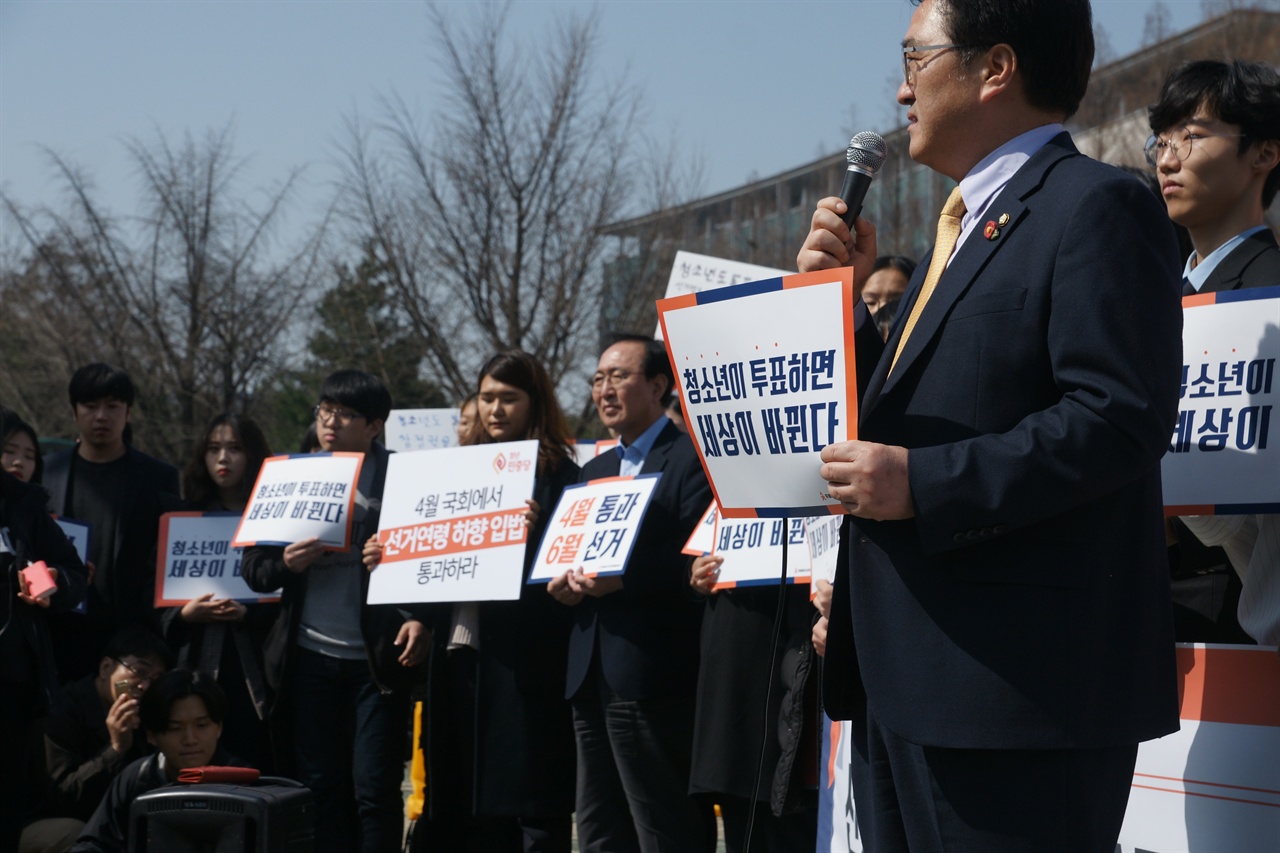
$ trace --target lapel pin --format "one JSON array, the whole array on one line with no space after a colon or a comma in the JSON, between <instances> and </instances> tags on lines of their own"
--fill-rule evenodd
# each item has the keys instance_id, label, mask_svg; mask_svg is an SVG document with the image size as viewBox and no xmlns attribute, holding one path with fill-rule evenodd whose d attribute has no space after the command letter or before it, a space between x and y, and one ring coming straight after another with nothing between
<instances>
[{"instance_id":1,"label":"lapel pin","mask_svg":"<svg viewBox=\"0 0 1280 853\"><path fill-rule=\"evenodd\" d=\"M987 222L984 229L984 235L987 240L992 241L999 237L1000 232L996 222L993 220Z\"/></svg>"},{"instance_id":2,"label":"lapel pin","mask_svg":"<svg viewBox=\"0 0 1280 853\"><path fill-rule=\"evenodd\" d=\"M1004 227L1009 223L1010 219L1009 215L1007 213L1003 213L999 216L997 224L1001 227Z\"/></svg>"}]
</instances>

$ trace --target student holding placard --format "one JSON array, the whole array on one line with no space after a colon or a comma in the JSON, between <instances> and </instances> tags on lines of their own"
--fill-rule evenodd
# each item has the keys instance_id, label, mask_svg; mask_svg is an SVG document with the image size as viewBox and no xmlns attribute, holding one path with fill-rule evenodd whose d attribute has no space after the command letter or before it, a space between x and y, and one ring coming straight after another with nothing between
<instances>
[{"instance_id":1,"label":"student holding placard","mask_svg":"<svg viewBox=\"0 0 1280 853\"><path fill-rule=\"evenodd\" d=\"M821 736L816 717L817 708L815 654L810 635L817 614L809 600L809 584L786 584L781 593L785 598L777 649L771 648L779 593L776 584L715 589L719 571L727 557L705 554L694 559L689 583L696 592L708 596L701 632L701 665L698 675L690 791L720 806L727 852L743 851L748 820L755 809L752 850L784 852L815 849L817 825L816 765ZM777 654L778 670L765 698L764 684L773 654ZM763 736L764 761L759 788L752 792Z\"/></svg>"},{"instance_id":2,"label":"student holding placard","mask_svg":"<svg viewBox=\"0 0 1280 853\"><path fill-rule=\"evenodd\" d=\"M213 593L204 593L179 608L169 608L161 618L167 643L177 652L179 664L213 674L227 697L230 726L225 744L231 753L268 772L272 768L270 744L266 726L267 690L263 669L262 651L266 636L280 612L275 604L245 604L230 598L215 599ZM186 507L197 512L242 512L264 460L273 455L261 430L253 420L233 412L212 418L182 474Z\"/></svg>"},{"instance_id":3,"label":"student holding placard","mask_svg":"<svg viewBox=\"0 0 1280 853\"><path fill-rule=\"evenodd\" d=\"M1152 134L1146 146L1148 161L1156 170L1172 221L1187 228L1194 250L1184 269L1183 297L1280 285L1280 247L1263 217L1280 189L1280 75L1269 65L1237 60L1231 63L1203 59L1176 67L1165 80L1159 101L1148 110ZM1269 646L1280 642L1280 514L1259 514L1186 517L1169 521L1176 544L1169 549L1172 566L1199 584L1227 559L1244 584L1227 587L1226 604L1239 595L1234 615L1226 606L1213 627L1228 632L1238 624L1255 641ZM1229 635L1178 636L1180 640L1242 642ZM1206 555L1190 533L1212 548ZM1175 584L1175 605L1179 605L1179 584Z\"/></svg>"},{"instance_id":4,"label":"student holding placard","mask_svg":"<svg viewBox=\"0 0 1280 853\"><path fill-rule=\"evenodd\" d=\"M439 616L430 663L429 711L424 722L422 746L428 760L427 805L415 831L414 844L438 850L570 851L575 759L572 719L564 691L567 646L573 613L550 599L539 585L522 584L520 600L461 603L432 607ZM576 482L579 470L573 459L573 438L544 367L526 352L515 350L492 356L481 369L476 398L478 418L469 435L475 444L536 440L540 443L532 509L537 515L527 538L523 574L527 579L549 517L566 485ZM378 556L374 542L365 555Z\"/></svg>"},{"instance_id":5,"label":"student holding placard","mask_svg":"<svg viewBox=\"0 0 1280 853\"><path fill-rule=\"evenodd\" d=\"M316 851L399 851L403 827L400 787L404 768L404 736L408 728L408 691L424 658L429 640L422 623L398 607L366 605L368 574L360 563L359 545L376 533L389 455L377 439L391 408L390 394L379 379L361 371L343 369L324 381L314 413L322 451L364 453L355 502L352 547L344 552L330 552L315 538L284 546L255 546L245 550L241 573L251 588L262 593L281 589L281 615L269 635L264 652L267 681L278 693L270 714L278 768L307 786L316 796Z\"/></svg>"}]
</instances>

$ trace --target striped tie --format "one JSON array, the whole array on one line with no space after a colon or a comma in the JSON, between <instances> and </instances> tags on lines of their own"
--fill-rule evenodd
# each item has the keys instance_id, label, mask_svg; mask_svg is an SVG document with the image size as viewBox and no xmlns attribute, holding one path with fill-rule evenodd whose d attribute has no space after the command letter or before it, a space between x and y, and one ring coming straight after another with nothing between
<instances>
[{"instance_id":1,"label":"striped tie","mask_svg":"<svg viewBox=\"0 0 1280 853\"><path fill-rule=\"evenodd\" d=\"M930 265L919 295L908 317L890 368L891 373L938 282L954 249L961 231L961 221L966 211L959 185L950 194L940 215L934 249Z\"/></svg>"}]
</instances>

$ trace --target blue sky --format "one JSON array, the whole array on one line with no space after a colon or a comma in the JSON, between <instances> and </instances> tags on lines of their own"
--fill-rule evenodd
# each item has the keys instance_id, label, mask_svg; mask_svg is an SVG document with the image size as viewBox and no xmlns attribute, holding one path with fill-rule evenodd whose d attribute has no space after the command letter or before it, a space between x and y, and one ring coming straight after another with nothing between
<instances>
[{"instance_id":1,"label":"blue sky","mask_svg":"<svg viewBox=\"0 0 1280 853\"><path fill-rule=\"evenodd\" d=\"M92 176L100 203L119 214L133 210L138 195L123 140L163 133L172 141L234 122L234 153L248 162L240 185L246 192L282 180L293 167L307 167L286 230L302 227L329 199L344 116L377 114L379 97L396 91L428 121L440 92L425 4L417 0L3 0L0 4L0 187L23 205L60 204L59 190L40 145L49 146ZM598 72L612 78L622 74L642 89L649 108L646 130L658 138L676 137L684 149L706 159L704 191L711 194L845 148L850 130L892 128L903 114L891 99L900 64L897 47L913 7L904 0L790 0L614 0L599 3L515 0L511 30L533 48L557 16L598 9L601 24ZM1093 0L1094 13L1118 56L1140 47L1145 17L1160 0ZM1200 0L1162 0L1174 31L1201 21ZM470 3L442 3L448 15L466 16Z\"/></svg>"}]
</instances>

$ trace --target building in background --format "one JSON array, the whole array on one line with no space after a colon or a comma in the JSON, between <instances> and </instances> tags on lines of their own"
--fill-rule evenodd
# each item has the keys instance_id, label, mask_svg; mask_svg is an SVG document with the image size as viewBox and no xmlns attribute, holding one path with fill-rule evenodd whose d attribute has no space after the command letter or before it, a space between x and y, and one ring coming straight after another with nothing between
<instances>
[{"instance_id":1,"label":"building in background","mask_svg":"<svg viewBox=\"0 0 1280 853\"><path fill-rule=\"evenodd\" d=\"M807 233L817 200L837 192L847 166L843 147L832 155L706 198L606 226L603 230L613 244L605 263L604 290L599 328L602 341L617 332L652 330L657 322L654 301L663 295L677 249L783 269L794 269L796 254ZM1068 125L1081 152L1107 162L1146 169L1142 146L1149 134L1146 107L1157 98L1162 80L1174 64L1193 59L1247 59L1280 64L1280 12L1235 8L1204 23L1094 70L1086 97ZM877 225L879 252L919 258L931 246L938 211L954 185L949 180L909 160L905 125L884 135L890 154L868 193L863 213ZM1273 228L1280 224L1280 215L1274 206L1267 216Z\"/></svg>"}]
</instances>

